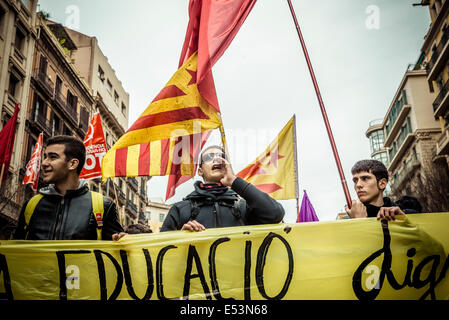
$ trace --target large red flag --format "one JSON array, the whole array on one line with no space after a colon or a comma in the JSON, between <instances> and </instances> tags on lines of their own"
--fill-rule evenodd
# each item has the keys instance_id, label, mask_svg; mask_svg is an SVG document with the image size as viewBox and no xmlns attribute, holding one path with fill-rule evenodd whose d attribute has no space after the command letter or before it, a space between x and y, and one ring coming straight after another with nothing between
<instances>
[{"instance_id":1,"label":"large red flag","mask_svg":"<svg viewBox=\"0 0 449 320\"><path fill-rule=\"evenodd\" d=\"M101 163L102 159L107 152L107 148L102 125L101 122L101 118L99 113L95 113L90 123L88 131L84 140L84 144L86 148L86 160L82 171L80 175L80 179L93 179L102 177L101 168Z\"/></svg>"},{"instance_id":2,"label":"large red flag","mask_svg":"<svg viewBox=\"0 0 449 320\"><path fill-rule=\"evenodd\" d=\"M26 173L23 182L24 185L28 184L32 184L31 189L36 192L38 187L39 176L41 163L41 156L43 145L43 133L41 133L36 144L32 154L31 158L26 167Z\"/></svg>"},{"instance_id":3,"label":"large red flag","mask_svg":"<svg viewBox=\"0 0 449 320\"><path fill-rule=\"evenodd\" d=\"M13 115L3 128L0 133L0 160L1 172L0 176L2 177L0 184L6 180L8 173L13 150L17 120L19 111L20 111L20 107L16 104L15 110Z\"/></svg>"},{"instance_id":4,"label":"large red flag","mask_svg":"<svg viewBox=\"0 0 449 320\"><path fill-rule=\"evenodd\" d=\"M198 50L197 82L199 91L204 98L219 112L219 107L212 74L211 69L230 44L255 4L257 0L190 0L189 7L189 22L179 64L181 66Z\"/></svg>"},{"instance_id":5,"label":"large red flag","mask_svg":"<svg viewBox=\"0 0 449 320\"><path fill-rule=\"evenodd\" d=\"M212 0L208 1L198 0L190 0L189 7L189 22L179 64L180 68L195 52L198 52L198 63L196 75L196 80L199 91L204 99L220 113L220 110L216 93L212 72L212 67L223 54L230 44L255 4L257 0ZM190 175L182 176L180 171L170 175L167 187L166 199L171 198L175 194L175 190L178 186L194 177ZM192 158L196 160L202 148L210 135L210 132L202 132L200 142L195 145L192 144L191 153ZM197 171L195 163L193 172ZM191 135L191 140L196 141Z\"/></svg>"}]
</instances>

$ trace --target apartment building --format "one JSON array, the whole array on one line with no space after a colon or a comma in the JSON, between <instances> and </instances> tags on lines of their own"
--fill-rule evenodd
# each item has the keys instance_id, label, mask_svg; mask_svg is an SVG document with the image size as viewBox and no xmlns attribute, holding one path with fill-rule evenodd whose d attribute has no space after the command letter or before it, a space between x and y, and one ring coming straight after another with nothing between
<instances>
[{"instance_id":1,"label":"apartment building","mask_svg":"<svg viewBox=\"0 0 449 320\"><path fill-rule=\"evenodd\" d=\"M20 181L23 176L22 163L22 148L27 143L24 139L25 121L27 110L28 93L30 89L31 75L35 42L38 35L35 27L37 0L0 0L0 128L2 128L11 117L17 103L21 108L18 117L14 147L8 174L8 183L2 186L0 214L0 228L6 225L15 223L21 203L21 189Z\"/></svg>"},{"instance_id":2,"label":"apartment building","mask_svg":"<svg viewBox=\"0 0 449 320\"><path fill-rule=\"evenodd\" d=\"M129 94L124 88L122 83L118 78L108 59L102 51L99 45L97 38L89 36L68 28L63 28L73 40L78 49L70 56L80 73L80 77L91 87L95 102L93 107L94 111L100 113L108 149L123 135L128 127L129 117L129 104L130 106ZM102 187L99 180L91 182L91 187L93 190L100 188L108 195L116 199L118 206L121 221L124 226L138 222L140 216L144 216L145 209L147 202L147 189L146 185L149 178L145 177L131 178L117 178L109 179Z\"/></svg>"},{"instance_id":3,"label":"apartment building","mask_svg":"<svg viewBox=\"0 0 449 320\"><path fill-rule=\"evenodd\" d=\"M152 199L148 203L145 213L146 222L151 228L154 233L159 233L161 228L166 217L171 207L171 206L164 203L163 199Z\"/></svg>"},{"instance_id":4,"label":"apartment building","mask_svg":"<svg viewBox=\"0 0 449 320\"><path fill-rule=\"evenodd\" d=\"M421 50L423 55L418 63L426 68L430 91L435 92L436 97L431 105L433 116L439 121L440 133L437 139L434 151L434 157L436 161L446 161L449 165L449 40L449 20L448 16L449 12L449 5L448 1L442 0L422 0L421 5L428 6L431 19L431 23Z\"/></svg>"},{"instance_id":5,"label":"apartment building","mask_svg":"<svg viewBox=\"0 0 449 320\"><path fill-rule=\"evenodd\" d=\"M417 196L420 192L419 188L421 179L428 169L434 166L434 150L441 132L440 123L434 116L432 112L432 104L437 94L428 91L427 70L416 67L407 69L383 120L371 122L366 134L371 144L372 157L381 161L386 165L390 174L390 184L391 192L396 195L412 195Z\"/></svg>"}]
</instances>

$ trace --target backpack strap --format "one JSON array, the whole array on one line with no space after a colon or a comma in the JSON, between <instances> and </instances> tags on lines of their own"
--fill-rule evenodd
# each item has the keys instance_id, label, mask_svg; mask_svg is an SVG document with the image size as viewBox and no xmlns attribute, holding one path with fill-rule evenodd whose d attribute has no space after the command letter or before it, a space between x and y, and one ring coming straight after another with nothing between
<instances>
[{"instance_id":1,"label":"backpack strap","mask_svg":"<svg viewBox=\"0 0 449 320\"><path fill-rule=\"evenodd\" d=\"M97 240L101 240L102 238L102 234L103 220L104 210L103 195L99 193L95 192L91 192L92 204L93 213L95 217L97 224Z\"/></svg>"},{"instance_id":2,"label":"backpack strap","mask_svg":"<svg viewBox=\"0 0 449 320\"><path fill-rule=\"evenodd\" d=\"M24 223L25 239L26 239L28 235L28 229L31 218L38 204L43 197L43 195L41 194L37 194L30 199L25 209L24 216L25 225Z\"/></svg>"}]
</instances>

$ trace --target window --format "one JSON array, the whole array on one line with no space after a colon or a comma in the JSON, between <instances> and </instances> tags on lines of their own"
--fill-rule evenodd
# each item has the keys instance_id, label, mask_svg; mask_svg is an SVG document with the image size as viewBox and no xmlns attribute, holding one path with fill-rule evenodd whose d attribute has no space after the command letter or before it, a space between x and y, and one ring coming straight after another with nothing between
<instances>
[{"instance_id":1,"label":"window","mask_svg":"<svg viewBox=\"0 0 449 320\"><path fill-rule=\"evenodd\" d=\"M109 80L108 78L107 82L107 86L106 86L109 93L112 95L112 84Z\"/></svg>"},{"instance_id":2,"label":"window","mask_svg":"<svg viewBox=\"0 0 449 320\"><path fill-rule=\"evenodd\" d=\"M382 149L383 149L384 139L384 134L382 130L378 130L378 131L373 132L370 136L371 149L372 153L376 152Z\"/></svg>"},{"instance_id":3,"label":"window","mask_svg":"<svg viewBox=\"0 0 449 320\"><path fill-rule=\"evenodd\" d=\"M0 37L3 37L5 26L6 17L6 13L5 9L1 6L0 7Z\"/></svg>"},{"instance_id":4,"label":"window","mask_svg":"<svg viewBox=\"0 0 449 320\"><path fill-rule=\"evenodd\" d=\"M81 107L80 110L80 127L83 129L81 130L87 131L89 127L89 112L83 107Z\"/></svg>"},{"instance_id":5,"label":"window","mask_svg":"<svg viewBox=\"0 0 449 320\"><path fill-rule=\"evenodd\" d=\"M8 89L8 93L15 98L18 94L19 82L20 82L18 78L13 74L11 72L10 76Z\"/></svg>"},{"instance_id":6,"label":"window","mask_svg":"<svg viewBox=\"0 0 449 320\"><path fill-rule=\"evenodd\" d=\"M36 123L36 121L46 119L47 107L47 106L43 100L36 94L35 95L34 102L34 106L33 119Z\"/></svg>"},{"instance_id":7,"label":"window","mask_svg":"<svg viewBox=\"0 0 449 320\"><path fill-rule=\"evenodd\" d=\"M60 135L62 130L61 129L61 121L58 116L54 113L53 114L51 126L51 134L52 136L56 136Z\"/></svg>"},{"instance_id":8,"label":"window","mask_svg":"<svg viewBox=\"0 0 449 320\"><path fill-rule=\"evenodd\" d=\"M115 90L114 93L114 102L118 104L119 102L119 96L117 92Z\"/></svg>"},{"instance_id":9,"label":"window","mask_svg":"<svg viewBox=\"0 0 449 320\"><path fill-rule=\"evenodd\" d=\"M26 36L24 34L19 28L16 28L16 33L14 45L17 50L21 52L23 52L25 41Z\"/></svg>"},{"instance_id":10,"label":"window","mask_svg":"<svg viewBox=\"0 0 449 320\"><path fill-rule=\"evenodd\" d=\"M159 220L160 222L164 222L165 218L165 214L159 214Z\"/></svg>"},{"instance_id":11,"label":"window","mask_svg":"<svg viewBox=\"0 0 449 320\"><path fill-rule=\"evenodd\" d=\"M62 80L58 77L60 76L56 76L55 93L58 97L61 93L62 83Z\"/></svg>"},{"instance_id":12,"label":"window","mask_svg":"<svg viewBox=\"0 0 449 320\"><path fill-rule=\"evenodd\" d=\"M105 77L105 75L103 70L100 65L99 67L98 65L98 76L102 83L103 81L104 83Z\"/></svg>"},{"instance_id":13,"label":"window","mask_svg":"<svg viewBox=\"0 0 449 320\"><path fill-rule=\"evenodd\" d=\"M126 110L127 110L126 106L122 101L121 108L122 112L125 116L126 114Z\"/></svg>"}]
</instances>

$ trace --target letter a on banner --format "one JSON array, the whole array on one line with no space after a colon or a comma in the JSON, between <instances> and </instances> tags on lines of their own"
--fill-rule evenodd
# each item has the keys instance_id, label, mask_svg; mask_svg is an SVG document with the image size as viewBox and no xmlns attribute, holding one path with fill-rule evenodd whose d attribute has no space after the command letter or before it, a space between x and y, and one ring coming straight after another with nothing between
<instances>
[{"instance_id":1,"label":"letter a on banner","mask_svg":"<svg viewBox=\"0 0 449 320\"><path fill-rule=\"evenodd\" d=\"M31 184L33 185L31 187L34 192L36 192L38 187L39 175L41 163L41 157L43 142L43 133L41 133L36 144L32 154L31 158L26 167L26 173L23 182L24 185Z\"/></svg>"},{"instance_id":2,"label":"letter a on banner","mask_svg":"<svg viewBox=\"0 0 449 320\"><path fill-rule=\"evenodd\" d=\"M80 179L93 179L102 177L101 170L101 164L103 157L107 152L107 148L103 130L101 122L101 118L99 113L94 114L89 127L88 131L84 140L84 144L86 148L86 159L85 164L82 171L80 175Z\"/></svg>"}]
</instances>

